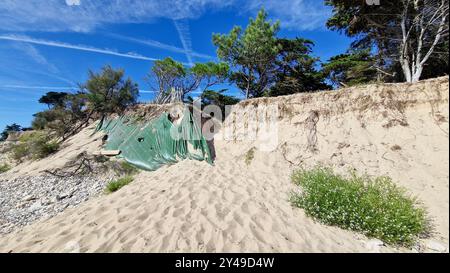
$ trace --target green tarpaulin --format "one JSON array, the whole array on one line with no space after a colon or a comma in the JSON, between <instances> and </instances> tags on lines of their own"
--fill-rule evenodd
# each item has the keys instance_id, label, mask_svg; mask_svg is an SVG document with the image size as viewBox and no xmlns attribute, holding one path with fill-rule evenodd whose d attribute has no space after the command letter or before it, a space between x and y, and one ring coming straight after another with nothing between
<instances>
[{"instance_id":1,"label":"green tarpaulin","mask_svg":"<svg viewBox=\"0 0 450 273\"><path fill-rule=\"evenodd\" d=\"M179 124L173 124L169 119L169 113L164 113L154 120L144 123L138 121L132 117L122 116L118 118L102 120L98 125L97 129L105 132L108 136L104 149L107 150L119 150L122 152L118 156L123 158L128 162L139 168L147 170L155 170L161 166L168 163L174 163L186 158L200 160L205 160L209 163L212 163L210 150L200 128L193 119L192 114L189 110L185 110L182 120Z\"/></svg>"}]
</instances>

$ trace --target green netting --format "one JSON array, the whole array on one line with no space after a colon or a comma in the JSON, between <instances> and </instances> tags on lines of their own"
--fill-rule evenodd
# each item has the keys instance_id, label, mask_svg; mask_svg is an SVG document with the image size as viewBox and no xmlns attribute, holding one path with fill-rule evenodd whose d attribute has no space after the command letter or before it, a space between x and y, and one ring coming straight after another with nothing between
<instances>
[{"instance_id":1,"label":"green netting","mask_svg":"<svg viewBox=\"0 0 450 273\"><path fill-rule=\"evenodd\" d=\"M185 109L182 120L178 125L171 122L167 113L164 113L157 118L142 125L131 117L123 116L113 119L102 120L97 127L97 130L103 130L108 136L105 146L105 150L119 150L122 152L117 156L123 158L128 162L142 169L149 170L155 170L161 166L168 163L173 163L186 158L200 160L205 160L209 163L212 164L211 154L206 141L201 132L201 130L194 120L190 111Z\"/></svg>"}]
</instances>

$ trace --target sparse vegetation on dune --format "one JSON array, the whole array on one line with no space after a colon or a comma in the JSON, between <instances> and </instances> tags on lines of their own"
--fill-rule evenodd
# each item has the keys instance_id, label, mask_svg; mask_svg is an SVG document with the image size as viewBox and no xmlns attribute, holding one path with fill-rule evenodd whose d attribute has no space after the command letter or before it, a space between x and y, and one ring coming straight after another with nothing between
<instances>
[{"instance_id":1,"label":"sparse vegetation on dune","mask_svg":"<svg viewBox=\"0 0 450 273\"><path fill-rule=\"evenodd\" d=\"M328 168L318 167L311 170L298 170L292 176L292 181L301 188L301 193L296 193L291 196L291 201L295 206L304 209L306 213L323 223L363 233L368 236L378 238L387 243L408 246L413 244L417 238L428 233L430 229L425 210L419 203L416 198L410 197L403 188L396 186L389 177L381 177L371 178L367 176L359 176L353 172L348 178L337 174Z\"/></svg>"},{"instance_id":2,"label":"sparse vegetation on dune","mask_svg":"<svg viewBox=\"0 0 450 273\"><path fill-rule=\"evenodd\" d=\"M134 179L133 177L128 175L118 179L110 182L106 187L106 193L111 193L116 191L132 182Z\"/></svg>"},{"instance_id":3,"label":"sparse vegetation on dune","mask_svg":"<svg viewBox=\"0 0 450 273\"><path fill-rule=\"evenodd\" d=\"M45 131L38 131L32 132L20 136L18 143L12 146L11 152L14 159L20 162L26 159L39 159L44 158L51 154L55 152L59 149L59 144L52 136L49 132Z\"/></svg>"},{"instance_id":4,"label":"sparse vegetation on dune","mask_svg":"<svg viewBox=\"0 0 450 273\"><path fill-rule=\"evenodd\" d=\"M11 168L8 164L4 163L0 165L0 173L3 173L7 171Z\"/></svg>"}]
</instances>

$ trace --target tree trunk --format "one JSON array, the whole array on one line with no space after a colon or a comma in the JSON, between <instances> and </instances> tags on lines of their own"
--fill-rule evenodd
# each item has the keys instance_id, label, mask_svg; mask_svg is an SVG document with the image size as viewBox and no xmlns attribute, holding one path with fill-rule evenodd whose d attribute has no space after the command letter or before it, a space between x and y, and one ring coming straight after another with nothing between
<instances>
[{"instance_id":1,"label":"tree trunk","mask_svg":"<svg viewBox=\"0 0 450 273\"><path fill-rule=\"evenodd\" d=\"M407 26L408 18L408 9L410 4L410 0L403 0L404 10L400 24L402 36L399 59L406 82L415 82L419 81L425 64L433 53L436 46L441 40L444 33L448 32L448 27L446 23L448 15L448 0L441 0L440 2L428 3L419 6L419 1L413 1L413 8L417 14ZM422 55L427 37L432 38L432 41L427 50L425 55ZM431 25L437 24L437 30L433 31L431 29ZM433 13L427 14L432 6L435 10ZM412 48L412 45L411 41L416 43L418 48ZM416 35L410 35L415 29Z\"/></svg>"},{"instance_id":2,"label":"tree trunk","mask_svg":"<svg viewBox=\"0 0 450 273\"><path fill-rule=\"evenodd\" d=\"M422 73L423 67L423 65L418 65L416 68L416 70L413 75L412 78L412 82L416 82L420 80L420 77Z\"/></svg>"},{"instance_id":3,"label":"tree trunk","mask_svg":"<svg viewBox=\"0 0 450 273\"><path fill-rule=\"evenodd\" d=\"M400 61L402 69L406 82L412 82L412 77L411 68L409 67L409 63L405 56L402 57L405 59L400 59Z\"/></svg>"}]
</instances>

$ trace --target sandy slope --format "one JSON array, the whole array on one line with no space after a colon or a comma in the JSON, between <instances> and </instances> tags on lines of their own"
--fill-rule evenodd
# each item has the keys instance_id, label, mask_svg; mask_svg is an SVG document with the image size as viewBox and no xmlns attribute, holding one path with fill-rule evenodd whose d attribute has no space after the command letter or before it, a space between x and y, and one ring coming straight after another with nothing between
<instances>
[{"instance_id":1,"label":"sandy slope","mask_svg":"<svg viewBox=\"0 0 450 273\"><path fill-rule=\"evenodd\" d=\"M53 154L48 157L38 161L31 161L25 162L15 167L7 173L3 174L5 178L12 179L22 176L33 176L41 174L43 170L61 168L69 161L73 159L78 155L85 152L91 154L92 152L100 149L102 143L101 138L103 134L99 132L95 133L95 124L92 124L85 128L78 134L70 138L65 142L62 145L57 153Z\"/></svg>"},{"instance_id":2,"label":"sandy slope","mask_svg":"<svg viewBox=\"0 0 450 273\"><path fill-rule=\"evenodd\" d=\"M290 96L271 99L258 99L242 103L228 119L222 132L228 129L238 136L238 120L249 126L253 123L247 114L258 106L260 113L266 111L271 104L277 104L278 114L277 140L273 151L260 149L259 141L237 140L221 140L218 133L215 143L217 158L213 167L203 162L187 160L172 166L165 166L154 172L140 172L133 183L112 194L94 199L51 219L34 224L0 239L0 252L42 251L47 252L75 251L90 252L157 252L228 252L232 251L263 252L366 252L368 239L362 235L317 223L305 216L302 210L291 207L288 201L289 193L295 189L289 178L293 170L318 164L329 165L341 173L351 168L373 175L388 175L419 198L427 208L435 226L434 240L442 242L448 247L449 229L449 210L448 87L448 77L414 84L374 85L331 92ZM245 162L245 155L252 146L256 148L254 158L248 166ZM384 247L380 251L409 251ZM85 132L76 137L89 140ZM317 122L310 120L313 111Z\"/></svg>"}]
</instances>

